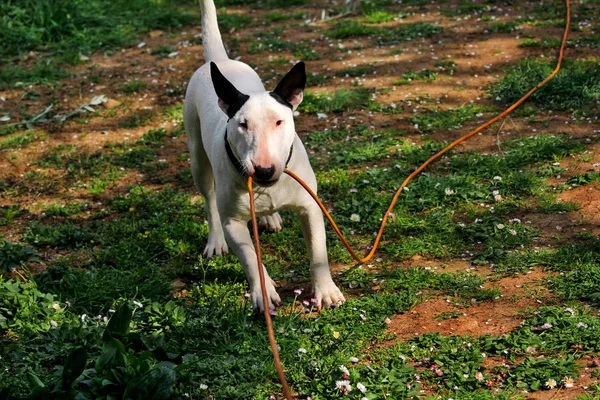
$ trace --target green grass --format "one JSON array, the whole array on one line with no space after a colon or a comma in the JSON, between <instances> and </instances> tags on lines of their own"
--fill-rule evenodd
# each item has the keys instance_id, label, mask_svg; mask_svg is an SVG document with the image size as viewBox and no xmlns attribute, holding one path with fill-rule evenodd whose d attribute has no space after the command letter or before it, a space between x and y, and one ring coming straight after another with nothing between
<instances>
[{"instance_id":1,"label":"green grass","mask_svg":"<svg viewBox=\"0 0 600 400\"><path fill-rule=\"evenodd\" d=\"M565 60L561 70L554 79L545 86L532 95L530 101L541 106L550 107L560 110L565 110L589 112L597 107L600 96L600 71L595 60L579 61ZM526 59L507 71L506 75L489 88L490 97L502 103L511 103L517 100L539 82L549 75L555 67L554 62L542 60Z\"/></svg>"},{"instance_id":2,"label":"green grass","mask_svg":"<svg viewBox=\"0 0 600 400\"><path fill-rule=\"evenodd\" d=\"M29 130L22 133L18 133L4 139L0 139L0 150L15 150L26 146L38 140L45 138L47 136L44 134L33 130Z\"/></svg>"},{"instance_id":3,"label":"green grass","mask_svg":"<svg viewBox=\"0 0 600 400\"><path fill-rule=\"evenodd\" d=\"M246 15L229 13L223 12L218 13L218 22L220 30L224 32L228 32L232 29L241 29L246 27L252 22L252 18Z\"/></svg>"},{"instance_id":4,"label":"green grass","mask_svg":"<svg viewBox=\"0 0 600 400\"><path fill-rule=\"evenodd\" d=\"M169 46L159 46L151 50L151 54L155 56L159 59L167 58L169 54L174 53L175 49ZM124 88L122 90L127 93L131 93L139 91L137 90L129 91ZM133 81L132 83L138 83L142 81L140 81Z\"/></svg>"},{"instance_id":5,"label":"green grass","mask_svg":"<svg viewBox=\"0 0 600 400\"><path fill-rule=\"evenodd\" d=\"M377 35L377 41L380 43L391 43L412 40L421 37L428 38L440 34L443 30L441 27L427 22L419 22L402 25L398 27L389 28L378 27L370 25L365 25L353 20L348 20L336 24L328 33L331 38L342 39L354 37L367 36L373 36Z\"/></svg>"},{"instance_id":6,"label":"green grass","mask_svg":"<svg viewBox=\"0 0 600 400\"><path fill-rule=\"evenodd\" d=\"M442 111L427 111L410 118L410 122L416 126L422 131L427 132L439 130L458 129L462 127L465 122L477 117L482 118L484 112L490 111L489 107L478 105L466 105L454 109ZM426 79L431 79L432 74L425 73ZM420 76L416 74L410 76Z\"/></svg>"},{"instance_id":7,"label":"green grass","mask_svg":"<svg viewBox=\"0 0 600 400\"><path fill-rule=\"evenodd\" d=\"M137 80L130 81L124 84L120 89L123 92L127 94L132 94L137 93L145 89L147 85L145 81L139 80L135 79Z\"/></svg>"},{"instance_id":8,"label":"green grass","mask_svg":"<svg viewBox=\"0 0 600 400\"><path fill-rule=\"evenodd\" d=\"M0 90L4 90L18 86L24 86L44 84L52 84L57 81L64 79L70 76L71 74L64 70L57 67L52 63L38 62L33 69L26 69L20 66L7 65L0 68Z\"/></svg>"},{"instance_id":9,"label":"green grass","mask_svg":"<svg viewBox=\"0 0 600 400\"><path fill-rule=\"evenodd\" d=\"M433 82L438 78L438 73L427 69L422 70L417 72L408 72L402 75L402 78L399 80L394 82L395 85L406 85L411 83L409 82L416 81Z\"/></svg>"},{"instance_id":10,"label":"green grass","mask_svg":"<svg viewBox=\"0 0 600 400\"><path fill-rule=\"evenodd\" d=\"M197 16L172 3L153 0L135 0L124 3L116 1L106 1L53 0L41 2L30 0L24 0L19 2L3 2L0 9L0 57L14 57L25 52L34 50L48 51L70 62L78 62L80 54L88 55L98 50L110 50L133 44L140 34L155 29L164 29L177 28L196 20Z\"/></svg>"},{"instance_id":11,"label":"green grass","mask_svg":"<svg viewBox=\"0 0 600 400\"><path fill-rule=\"evenodd\" d=\"M520 25L518 21L509 21L505 22L495 22L489 25L489 31L495 33L511 33L518 29L520 29Z\"/></svg>"},{"instance_id":12,"label":"green grass","mask_svg":"<svg viewBox=\"0 0 600 400\"><path fill-rule=\"evenodd\" d=\"M332 93L324 92L305 92L303 101L298 109L303 112L312 113L341 112L353 109L359 109L367 106L370 101L370 94L368 90L364 89L340 89Z\"/></svg>"}]
</instances>

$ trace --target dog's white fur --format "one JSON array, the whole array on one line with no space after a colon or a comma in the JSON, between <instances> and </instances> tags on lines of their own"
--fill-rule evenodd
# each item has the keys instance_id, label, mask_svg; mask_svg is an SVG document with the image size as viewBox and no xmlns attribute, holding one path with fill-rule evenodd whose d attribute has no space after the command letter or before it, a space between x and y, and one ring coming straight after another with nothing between
<instances>
[{"instance_id":1,"label":"dog's white fur","mask_svg":"<svg viewBox=\"0 0 600 400\"><path fill-rule=\"evenodd\" d=\"M246 178L237 171L227 154L225 146L225 130L231 147L248 176L256 176L256 166L263 168L275 167L273 175L263 186L255 186L256 210L262 222L270 230L277 231L281 229L282 221L277 210L292 209L298 213L310 259L313 291L319 307L345 302L344 297L331 278L326 248L326 238L323 218L320 210L309 195L291 178L283 173L293 143L293 152L287 167L298 175L316 192L316 180L305 150L295 131L293 111L302 101L302 88L293 92L287 99L293 108L288 107L270 95L253 69L245 64L228 58L218 29L216 12L213 0L201 0L203 45L206 63L195 72L188 86L184 107L184 121L191 158L191 168L195 184L206 199L206 208L209 227L209 237L204 253L207 257L228 254L228 244L241 261L250 286L250 291L255 309L264 310L254 246L247 226L250 216ZM210 62L215 62L218 69L236 89L250 97L229 120L226 114L229 105L217 96L214 84L215 72L211 73ZM270 309L281 302L273 282L265 270Z\"/></svg>"}]
</instances>

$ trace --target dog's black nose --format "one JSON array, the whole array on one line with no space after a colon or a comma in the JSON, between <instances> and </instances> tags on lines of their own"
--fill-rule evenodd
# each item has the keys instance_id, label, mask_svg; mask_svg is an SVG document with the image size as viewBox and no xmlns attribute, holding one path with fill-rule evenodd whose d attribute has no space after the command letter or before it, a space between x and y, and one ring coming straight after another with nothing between
<instances>
[{"instance_id":1,"label":"dog's black nose","mask_svg":"<svg viewBox=\"0 0 600 400\"><path fill-rule=\"evenodd\" d=\"M273 163L269 168L266 168L256 165L255 168L254 178L261 181L266 181L270 180L273 176L275 172L275 167Z\"/></svg>"}]
</instances>

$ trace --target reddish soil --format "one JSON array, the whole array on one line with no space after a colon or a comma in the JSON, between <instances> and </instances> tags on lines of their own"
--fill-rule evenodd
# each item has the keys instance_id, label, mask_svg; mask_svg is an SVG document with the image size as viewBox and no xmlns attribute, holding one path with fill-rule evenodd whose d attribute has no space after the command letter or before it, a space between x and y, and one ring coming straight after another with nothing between
<instances>
[{"instance_id":1,"label":"reddish soil","mask_svg":"<svg viewBox=\"0 0 600 400\"><path fill-rule=\"evenodd\" d=\"M497 300L474 304L467 307L455 302L453 298L427 298L407 312L403 314L393 316L388 332L395 335L403 341L427 333L439 333L443 335L467 335L474 336L507 334L519 326L523 319L523 313L528 309L535 308L553 303L553 295L542 285L549 274L537 269L520 276L503 278L498 281L486 283L486 288L499 288L502 296ZM458 317L443 319L449 313L460 313Z\"/></svg>"}]
</instances>

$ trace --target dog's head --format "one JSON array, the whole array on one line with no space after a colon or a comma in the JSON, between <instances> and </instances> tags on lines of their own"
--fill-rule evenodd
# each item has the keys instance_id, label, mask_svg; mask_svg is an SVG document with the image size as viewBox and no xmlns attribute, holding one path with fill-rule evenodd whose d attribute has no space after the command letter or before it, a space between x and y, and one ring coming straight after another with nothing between
<instances>
[{"instance_id":1,"label":"dog's head","mask_svg":"<svg viewBox=\"0 0 600 400\"><path fill-rule=\"evenodd\" d=\"M261 186L271 186L277 182L286 166L295 136L295 129L293 117L293 112L302 101L306 78L304 62L297 63L281 80L272 92L265 92L244 94L223 76L215 63L211 62L211 77L215 91L218 97L218 105L229 118L227 129L227 139L235 155L239 160L245 173Z\"/></svg>"}]
</instances>

